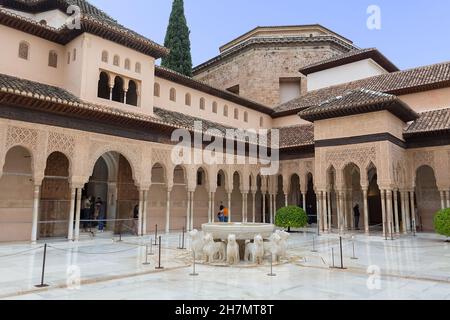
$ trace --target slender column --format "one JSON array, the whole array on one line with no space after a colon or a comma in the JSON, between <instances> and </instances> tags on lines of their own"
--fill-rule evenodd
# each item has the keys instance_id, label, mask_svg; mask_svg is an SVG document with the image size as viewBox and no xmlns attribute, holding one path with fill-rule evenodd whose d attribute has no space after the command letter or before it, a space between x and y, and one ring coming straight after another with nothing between
<instances>
[{"instance_id":1,"label":"slender column","mask_svg":"<svg viewBox=\"0 0 450 320\"><path fill-rule=\"evenodd\" d=\"M266 223L266 202L267 198L265 193L262 193L262 199L263 199L262 208L263 218L262 216L263 223Z\"/></svg>"},{"instance_id":2,"label":"slender column","mask_svg":"<svg viewBox=\"0 0 450 320\"><path fill-rule=\"evenodd\" d=\"M191 227L190 220L190 215L191 209L190 211L191 199L191 192L189 191L187 191L187 204L186 221L186 230L190 230L190 225Z\"/></svg>"},{"instance_id":3,"label":"slender column","mask_svg":"<svg viewBox=\"0 0 450 320\"><path fill-rule=\"evenodd\" d=\"M324 232L328 231L327 213L327 192L323 191L322 194L322 216L323 230Z\"/></svg>"},{"instance_id":4,"label":"slender column","mask_svg":"<svg viewBox=\"0 0 450 320\"><path fill-rule=\"evenodd\" d=\"M340 199L340 191L336 190L335 193L336 199L337 217L337 227L339 231L341 228L341 216Z\"/></svg>"},{"instance_id":5,"label":"slender column","mask_svg":"<svg viewBox=\"0 0 450 320\"><path fill-rule=\"evenodd\" d=\"M82 189L80 188L77 189L76 203L76 207L75 224L75 235L74 239L75 241L79 241L80 232L80 228L81 208L81 197Z\"/></svg>"},{"instance_id":6,"label":"slender column","mask_svg":"<svg viewBox=\"0 0 450 320\"><path fill-rule=\"evenodd\" d=\"M446 208L450 208L450 191L446 191L445 194L446 192L446 198L447 202L446 203Z\"/></svg>"},{"instance_id":7,"label":"slender column","mask_svg":"<svg viewBox=\"0 0 450 320\"><path fill-rule=\"evenodd\" d=\"M411 222L410 205L409 196L409 192L407 191L404 192L405 196L405 206L406 224L406 228L407 232L411 232L412 228Z\"/></svg>"},{"instance_id":8,"label":"slender column","mask_svg":"<svg viewBox=\"0 0 450 320\"><path fill-rule=\"evenodd\" d=\"M396 190L394 190L394 207L395 219L395 223L396 233L399 234L400 232L399 214L398 207L398 191Z\"/></svg>"},{"instance_id":9,"label":"slender column","mask_svg":"<svg viewBox=\"0 0 450 320\"><path fill-rule=\"evenodd\" d=\"M306 203L306 197L307 193L306 192L302 192L302 196L303 206L304 211L307 212Z\"/></svg>"},{"instance_id":10,"label":"slender column","mask_svg":"<svg viewBox=\"0 0 450 320\"><path fill-rule=\"evenodd\" d=\"M212 194L210 191L208 194L208 223L211 223L212 221Z\"/></svg>"},{"instance_id":11,"label":"slender column","mask_svg":"<svg viewBox=\"0 0 450 320\"><path fill-rule=\"evenodd\" d=\"M140 236L142 235L142 231L143 213L143 190L139 190L139 196L138 215L138 225L137 232L138 236Z\"/></svg>"},{"instance_id":12,"label":"slender column","mask_svg":"<svg viewBox=\"0 0 450 320\"><path fill-rule=\"evenodd\" d=\"M328 216L328 227L329 231L332 231L332 209L331 196L331 192L330 190L327 194L327 202L328 208L327 206Z\"/></svg>"},{"instance_id":13,"label":"slender column","mask_svg":"<svg viewBox=\"0 0 450 320\"><path fill-rule=\"evenodd\" d=\"M387 190L386 196L387 198L386 202L387 210L387 214L388 230L389 234L396 232L392 229L393 227L393 217L392 194L392 190Z\"/></svg>"},{"instance_id":14,"label":"slender column","mask_svg":"<svg viewBox=\"0 0 450 320\"><path fill-rule=\"evenodd\" d=\"M285 206L286 208L289 204L288 199L288 194L283 195L285 196Z\"/></svg>"},{"instance_id":15,"label":"slender column","mask_svg":"<svg viewBox=\"0 0 450 320\"><path fill-rule=\"evenodd\" d=\"M383 235L386 236L387 234L387 227L386 229L387 222L386 205L386 190L380 190L381 194L382 210L383 228Z\"/></svg>"},{"instance_id":16,"label":"slender column","mask_svg":"<svg viewBox=\"0 0 450 320\"><path fill-rule=\"evenodd\" d=\"M229 217L228 218L228 222L230 223L232 222L232 218L231 203L231 198L232 194L230 191L228 194L228 213Z\"/></svg>"},{"instance_id":17,"label":"slender column","mask_svg":"<svg viewBox=\"0 0 450 320\"><path fill-rule=\"evenodd\" d=\"M143 207L143 211L142 216L143 216L142 223L142 235L144 235L144 237L147 233L147 208L148 204L149 190L145 190L144 193L144 197L143 201L144 201Z\"/></svg>"},{"instance_id":18,"label":"slender column","mask_svg":"<svg viewBox=\"0 0 450 320\"><path fill-rule=\"evenodd\" d=\"M339 194L339 218L340 216L339 222L339 226L340 232L344 232L345 230L345 219L344 200L344 194L346 194L342 191L340 191Z\"/></svg>"},{"instance_id":19,"label":"slender column","mask_svg":"<svg viewBox=\"0 0 450 320\"><path fill-rule=\"evenodd\" d=\"M269 193L269 220L272 225L273 222L273 201L272 194Z\"/></svg>"},{"instance_id":20,"label":"slender column","mask_svg":"<svg viewBox=\"0 0 450 320\"><path fill-rule=\"evenodd\" d=\"M113 86L110 86L110 96L109 100L112 100L113 94Z\"/></svg>"},{"instance_id":21,"label":"slender column","mask_svg":"<svg viewBox=\"0 0 450 320\"><path fill-rule=\"evenodd\" d=\"M170 232L170 215L171 197L171 188L168 188L167 193L166 211L166 217L165 232L168 233Z\"/></svg>"},{"instance_id":22,"label":"slender column","mask_svg":"<svg viewBox=\"0 0 450 320\"><path fill-rule=\"evenodd\" d=\"M127 91L124 91L124 102L122 103L126 104L127 102Z\"/></svg>"},{"instance_id":23,"label":"slender column","mask_svg":"<svg viewBox=\"0 0 450 320\"><path fill-rule=\"evenodd\" d=\"M416 228L416 230L413 231L416 231L417 229L416 215L415 210L415 193L414 191L410 191L410 198L411 222L412 224L411 229Z\"/></svg>"},{"instance_id":24,"label":"slender column","mask_svg":"<svg viewBox=\"0 0 450 320\"><path fill-rule=\"evenodd\" d=\"M252 210L253 220L252 218L253 223L256 223L256 192L252 192Z\"/></svg>"},{"instance_id":25,"label":"slender column","mask_svg":"<svg viewBox=\"0 0 450 320\"><path fill-rule=\"evenodd\" d=\"M242 203L242 222L245 223L246 217L245 208L246 210L245 205L245 198L246 194L245 193L241 193Z\"/></svg>"},{"instance_id":26,"label":"slender column","mask_svg":"<svg viewBox=\"0 0 450 320\"><path fill-rule=\"evenodd\" d=\"M343 194L343 219L344 229L345 231L348 230L349 225L348 222L348 200L347 191L344 191Z\"/></svg>"},{"instance_id":27,"label":"slender column","mask_svg":"<svg viewBox=\"0 0 450 320\"><path fill-rule=\"evenodd\" d=\"M73 240L74 226L75 205L76 197L76 188L71 188L70 203L69 221L68 226L68 240L71 241Z\"/></svg>"},{"instance_id":28,"label":"slender column","mask_svg":"<svg viewBox=\"0 0 450 320\"><path fill-rule=\"evenodd\" d=\"M445 191L441 190L440 192L441 204L441 208L442 210L445 209L446 203L445 195Z\"/></svg>"},{"instance_id":29,"label":"slender column","mask_svg":"<svg viewBox=\"0 0 450 320\"><path fill-rule=\"evenodd\" d=\"M271 195L273 196L273 208L272 223L275 223L275 218L277 210L276 201L276 194Z\"/></svg>"},{"instance_id":30,"label":"slender column","mask_svg":"<svg viewBox=\"0 0 450 320\"><path fill-rule=\"evenodd\" d=\"M317 219L319 231L322 232L323 230L323 219L322 221L323 214L322 210L323 206L323 192L318 190L317 195L318 204L317 209Z\"/></svg>"},{"instance_id":31,"label":"slender column","mask_svg":"<svg viewBox=\"0 0 450 320\"><path fill-rule=\"evenodd\" d=\"M406 222L405 205L405 196L404 191L401 190L400 193L400 201L401 209L402 223L401 230L402 228L402 233L406 234Z\"/></svg>"},{"instance_id":32,"label":"slender column","mask_svg":"<svg viewBox=\"0 0 450 320\"><path fill-rule=\"evenodd\" d=\"M38 185L34 185L33 204L32 223L31 242L36 244L37 238L38 222L39 210L40 192L40 188L42 188Z\"/></svg>"},{"instance_id":33,"label":"slender column","mask_svg":"<svg viewBox=\"0 0 450 320\"><path fill-rule=\"evenodd\" d=\"M193 230L194 228L194 198L195 192L191 192L191 197L190 214L190 230Z\"/></svg>"},{"instance_id":34,"label":"slender column","mask_svg":"<svg viewBox=\"0 0 450 320\"><path fill-rule=\"evenodd\" d=\"M370 233L370 226L369 215L368 196L368 189L364 187L363 192L364 211L364 225L365 233L368 234Z\"/></svg>"},{"instance_id":35,"label":"slender column","mask_svg":"<svg viewBox=\"0 0 450 320\"><path fill-rule=\"evenodd\" d=\"M211 212L211 222L214 223L215 221L215 215L216 217L215 212L215 192L210 193L212 194L212 195L211 199L212 197Z\"/></svg>"}]
</instances>

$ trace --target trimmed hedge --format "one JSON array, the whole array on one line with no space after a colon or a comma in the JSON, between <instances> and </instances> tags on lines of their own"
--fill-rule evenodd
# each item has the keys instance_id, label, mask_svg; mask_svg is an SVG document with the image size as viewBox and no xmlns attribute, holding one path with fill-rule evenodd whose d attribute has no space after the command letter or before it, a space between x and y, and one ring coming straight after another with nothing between
<instances>
[{"instance_id":1,"label":"trimmed hedge","mask_svg":"<svg viewBox=\"0 0 450 320\"><path fill-rule=\"evenodd\" d=\"M286 228L290 231L290 228L301 228L307 226L307 215L303 209L296 206L287 206L289 207L284 207L278 210L276 216L275 220L275 224L277 227Z\"/></svg>"},{"instance_id":2,"label":"trimmed hedge","mask_svg":"<svg viewBox=\"0 0 450 320\"><path fill-rule=\"evenodd\" d=\"M448 209L441 210L435 215L434 220L434 225L435 229L438 234L443 235L447 237L450 237L450 208Z\"/></svg>"}]
</instances>

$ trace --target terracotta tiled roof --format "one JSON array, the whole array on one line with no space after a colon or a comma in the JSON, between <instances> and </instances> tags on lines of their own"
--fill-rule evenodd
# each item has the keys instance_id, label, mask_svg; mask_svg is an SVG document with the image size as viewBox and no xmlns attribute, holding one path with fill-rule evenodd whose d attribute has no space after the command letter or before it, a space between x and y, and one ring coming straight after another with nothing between
<instances>
[{"instance_id":1,"label":"terracotta tiled roof","mask_svg":"<svg viewBox=\"0 0 450 320\"><path fill-rule=\"evenodd\" d=\"M450 62L443 63L416 68L368 78L308 92L303 96L283 104L275 108L274 117L278 117L295 114L308 107L317 105L324 101L344 94L347 90L364 89L397 95L405 94L446 87L450 86Z\"/></svg>"},{"instance_id":2,"label":"terracotta tiled roof","mask_svg":"<svg viewBox=\"0 0 450 320\"><path fill-rule=\"evenodd\" d=\"M364 89L348 90L343 95L334 97L328 100L323 101L317 105L308 108L300 112L299 116L308 121L312 122L318 120L357 114L382 110L387 110L394 114L406 122L407 122L417 119L418 115L408 106L400 100L397 96L393 95Z\"/></svg>"},{"instance_id":3,"label":"terracotta tiled roof","mask_svg":"<svg viewBox=\"0 0 450 320\"><path fill-rule=\"evenodd\" d=\"M314 126L311 124L304 124L302 125L298 125L278 128L280 135L280 148L283 149L295 147L308 146L314 146Z\"/></svg>"},{"instance_id":4,"label":"terracotta tiled roof","mask_svg":"<svg viewBox=\"0 0 450 320\"><path fill-rule=\"evenodd\" d=\"M175 71L159 66L155 66L155 76L184 85L193 89L201 91L241 105L269 115L273 114L273 109L254 101L240 96L235 94L228 91L217 88L210 85L205 82L186 76Z\"/></svg>"},{"instance_id":5,"label":"terracotta tiled roof","mask_svg":"<svg viewBox=\"0 0 450 320\"><path fill-rule=\"evenodd\" d=\"M400 71L397 67L375 48L369 48L367 49L355 50L345 53L334 56L328 59L317 62L304 67L298 70L305 75L316 72L339 66L362 60L368 59L372 59L389 72Z\"/></svg>"},{"instance_id":6,"label":"terracotta tiled roof","mask_svg":"<svg viewBox=\"0 0 450 320\"><path fill-rule=\"evenodd\" d=\"M406 130L404 134L405 138L411 137L419 135L429 134L436 133L443 133L445 132L450 133L450 107L445 109L435 110L426 112L419 114L419 118L411 124L409 126Z\"/></svg>"},{"instance_id":7,"label":"terracotta tiled roof","mask_svg":"<svg viewBox=\"0 0 450 320\"><path fill-rule=\"evenodd\" d=\"M0 5L4 6L5 8L0 8L0 23L49 40L62 44L66 44L83 32L88 32L129 47L140 52L159 58L168 54L168 49L141 35L125 27L105 13L84 0L0 0ZM43 25L36 21L14 13L5 9L8 8L30 12L40 12L54 9L58 9L66 12L69 5L77 5L80 9L81 15L80 19L81 25L81 30L70 29L65 26L58 29L53 28L47 25Z\"/></svg>"}]
</instances>

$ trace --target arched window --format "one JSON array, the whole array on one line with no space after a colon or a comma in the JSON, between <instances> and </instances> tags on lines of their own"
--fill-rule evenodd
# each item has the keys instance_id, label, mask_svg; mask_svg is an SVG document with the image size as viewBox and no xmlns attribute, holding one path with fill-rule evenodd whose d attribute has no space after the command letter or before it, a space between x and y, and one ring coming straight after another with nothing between
<instances>
[{"instance_id":1,"label":"arched window","mask_svg":"<svg viewBox=\"0 0 450 320\"><path fill-rule=\"evenodd\" d=\"M77 55L77 51L75 47L73 50L73 61L76 61Z\"/></svg>"},{"instance_id":2,"label":"arched window","mask_svg":"<svg viewBox=\"0 0 450 320\"><path fill-rule=\"evenodd\" d=\"M160 97L160 87L159 83L155 82L154 85L154 96L159 97Z\"/></svg>"},{"instance_id":3,"label":"arched window","mask_svg":"<svg viewBox=\"0 0 450 320\"><path fill-rule=\"evenodd\" d=\"M118 76L117 75L114 82L114 86L112 94L112 100L114 101L123 103L124 99L124 82L122 78Z\"/></svg>"},{"instance_id":4,"label":"arched window","mask_svg":"<svg viewBox=\"0 0 450 320\"><path fill-rule=\"evenodd\" d=\"M105 72L101 72L99 77L98 86L98 96L99 98L108 99L109 101L110 97L109 78L109 75Z\"/></svg>"},{"instance_id":5,"label":"arched window","mask_svg":"<svg viewBox=\"0 0 450 320\"><path fill-rule=\"evenodd\" d=\"M216 109L218 109L217 102L214 101L212 105L212 112L216 114L217 114L218 110Z\"/></svg>"},{"instance_id":6,"label":"arched window","mask_svg":"<svg viewBox=\"0 0 450 320\"><path fill-rule=\"evenodd\" d=\"M185 98L185 103L187 106L191 106L191 95L188 93L186 93Z\"/></svg>"},{"instance_id":7,"label":"arched window","mask_svg":"<svg viewBox=\"0 0 450 320\"><path fill-rule=\"evenodd\" d=\"M29 44L26 42L22 41L21 43L20 41L18 53L19 58L27 60L29 59Z\"/></svg>"},{"instance_id":8,"label":"arched window","mask_svg":"<svg viewBox=\"0 0 450 320\"><path fill-rule=\"evenodd\" d=\"M120 66L120 57L117 55L115 55L113 59L113 65L116 66Z\"/></svg>"},{"instance_id":9,"label":"arched window","mask_svg":"<svg viewBox=\"0 0 450 320\"><path fill-rule=\"evenodd\" d=\"M226 117L228 117L228 105L225 105L223 111L223 115Z\"/></svg>"},{"instance_id":10,"label":"arched window","mask_svg":"<svg viewBox=\"0 0 450 320\"><path fill-rule=\"evenodd\" d=\"M106 50L102 52L102 59L101 57L102 62L107 63L108 63L109 57L109 55L107 51Z\"/></svg>"},{"instance_id":11,"label":"arched window","mask_svg":"<svg viewBox=\"0 0 450 320\"><path fill-rule=\"evenodd\" d=\"M205 99L203 97L200 99L199 108L200 106L200 110L205 110Z\"/></svg>"},{"instance_id":12,"label":"arched window","mask_svg":"<svg viewBox=\"0 0 450 320\"><path fill-rule=\"evenodd\" d=\"M69 51L67 54L67 64L70 64L71 58L71 54Z\"/></svg>"},{"instance_id":13,"label":"arched window","mask_svg":"<svg viewBox=\"0 0 450 320\"><path fill-rule=\"evenodd\" d=\"M264 118L262 117L260 117L260 127L263 127L264 125Z\"/></svg>"},{"instance_id":14,"label":"arched window","mask_svg":"<svg viewBox=\"0 0 450 320\"><path fill-rule=\"evenodd\" d=\"M170 91L170 100L174 102L176 102L176 92L175 88L171 88Z\"/></svg>"},{"instance_id":15,"label":"arched window","mask_svg":"<svg viewBox=\"0 0 450 320\"><path fill-rule=\"evenodd\" d=\"M236 107L234 110L234 119L238 120L239 118L239 111Z\"/></svg>"},{"instance_id":16,"label":"arched window","mask_svg":"<svg viewBox=\"0 0 450 320\"><path fill-rule=\"evenodd\" d=\"M56 52L57 51L52 50L49 52L48 61L48 66L50 67L57 68L58 60L58 56Z\"/></svg>"},{"instance_id":17,"label":"arched window","mask_svg":"<svg viewBox=\"0 0 450 320\"><path fill-rule=\"evenodd\" d=\"M129 85L126 97L127 97L126 102L130 105L137 106L138 102L137 85L134 81L130 80Z\"/></svg>"},{"instance_id":18,"label":"arched window","mask_svg":"<svg viewBox=\"0 0 450 320\"><path fill-rule=\"evenodd\" d=\"M125 65L124 66L126 70L130 70L130 61L127 57L127 59L125 59Z\"/></svg>"},{"instance_id":19,"label":"arched window","mask_svg":"<svg viewBox=\"0 0 450 320\"><path fill-rule=\"evenodd\" d=\"M141 65L138 61L135 65L135 72L137 73L141 73Z\"/></svg>"},{"instance_id":20,"label":"arched window","mask_svg":"<svg viewBox=\"0 0 450 320\"><path fill-rule=\"evenodd\" d=\"M248 112L244 112L244 122L248 122Z\"/></svg>"}]
</instances>

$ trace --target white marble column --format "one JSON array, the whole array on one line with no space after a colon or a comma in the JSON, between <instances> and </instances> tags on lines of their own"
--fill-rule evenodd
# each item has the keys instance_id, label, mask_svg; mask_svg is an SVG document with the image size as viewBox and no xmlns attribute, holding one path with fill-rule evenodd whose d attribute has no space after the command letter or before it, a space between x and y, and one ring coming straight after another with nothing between
<instances>
[{"instance_id":1,"label":"white marble column","mask_svg":"<svg viewBox=\"0 0 450 320\"><path fill-rule=\"evenodd\" d=\"M231 203L232 193L230 192L228 192L228 216L229 214L228 218L228 222L231 223L232 221L232 216Z\"/></svg>"},{"instance_id":2,"label":"white marble column","mask_svg":"<svg viewBox=\"0 0 450 320\"><path fill-rule=\"evenodd\" d=\"M262 208L262 216L263 214L262 219L263 223L266 223L266 205L267 195L264 193L262 193L262 201L263 199Z\"/></svg>"},{"instance_id":3,"label":"white marble column","mask_svg":"<svg viewBox=\"0 0 450 320\"><path fill-rule=\"evenodd\" d=\"M256 223L256 192L252 192L252 217L253 219L252 218L253 223Z\"/></svg>"},{"instance_id":4,"label":"white marble column","mask_svg":"<svg viewBox=\"0 0 450 320\"><path fill-rule=\"evenodd\" d=\"M195 192L191 192L191 196L190 213L190 230L193 230L194 228L194 206Z\"/></svg>"},{"instance_id":5,"label":"white marble column","mask_svg":"<svg viewBox=\"0 0 450 320\"><path fill-rule=\"evenodd\" d=\"M269 221L272 225L273 221L273 199L272 194L269 193Z\"/></svg>"},{"instance_id":6,"label":"white marble column","mask_svg":"<svg viewBox=\"0 0 450 320\"><path fill-rule=\"evenodd\" d=\"M450 191L446 191L445 194L446 192L446 202L447 200L446 204L446 208L450 208Z\"/></svg>"},{"instance_id":7,"label":"white marble column","mask_svg":"<svg viewBox=\"0 0 450 320\"><path fill-rule=\"evenodd\" d=\"M306 203L306 197L307 193L306 192L302 192L302 196L303 208L305 212L307 212Z\"/></svg>"},{"instance_id":8,"label":"white marble column","mask_svg":"<svg viewBox=\"0 0 450 320\"><path fill-rule=\"evenodd\" d=\"M386 210L387 215L388 229L389 235L393 234L395 231L393 225L393 206L392 197L393 195L392 190L387 190L386 193L386 200L387 212Z\"/></svg>"},{"instance_id":9,"label":"white marble column","mask_svg":"<svg viewBox=\"0 0 450 320\"><path fill-rule=\"evenodd\" d=\"M241 216L242 214L242 223L245 223L246 221L246 203L245 199L246 195L245 193L241 193L242 203L242 211Z\"/></svg>"},{"instance_id":10,"label":"white marble column","mask_svg":"<svg viewBox=\"0 0 450 320\"><path fill-rule=\"evenodd\" d=\"M35 185L34 187L33 200L32 223L31 242L35 244L37 240L38 224L39 213L40 199L40 190L41 186L39 185Z\"/></svg>"},{"instance_id":11,"label":"white marble column","mask_svg":"<svg viewBox=\"0 0 450 320\"><path fill-rule=\"evenodd\" d=\"M186 231L189 231L190 229L190 215L191 209L190 211L191 199L191 192L189 191L187 191L187 204L186 221Z\"/></svg>"},{"instance_id":12,"label":"white marble column","mask_svg":"<svg viewBox=\"0 0 450 320\"><path fill-rule=\"evenodd\" d=\"M444 210L446 205L445 192L444 190L440 190L441 205L441 209Z\"/></svg>"},{"instance_id":13,"label":"white marble column","mask_svg":"<svg viewBox=\"0 0 450 320\"><path fill-rule=\"evenodd\" d=\"M215 192L211 192L211 200L212 198L211 205L211 222L214 223L215 221L216 214L215 209Z\"/></svg>"},{"instance_id":14,"label":"white marble column","mask_svg":"<svg viewBox=\"0 0 450 320\"><path fill-rule=\"evenodd\" d=\"M141 188L139 191L139 197L138 212L138 216L137 231L136 231L138 236L141 236L142 234L143 213L143 194L144 192Z\"/></svg>"},{"instance_id":15,"label":"white marble column","mask_svg":"<svg viewBox=\"0 0 450 320\"><path fill-rule=\"evenodd\" d=\"M416 213L415 210L415 193L414 191L410 191L410 203L411 221L411 230L416 229L413 231L417 231Z\"/></svg>"},{"instance_id":16,"label":"white marble column","mask_svg":"<svg viewBox=\"0 0 450 320\"><path fill-rule=\"evenodd\" d=\"M212 223L212 214L213 216L212 211L213 213L212 208L212 193L210 192L208 192L208 223Z\"/></svg>"},{"instance_id":17,"label":"white marble column","mask_svg":"<svg viewBox=\"0 0 450 320\"><path fill-rule=\"evenodd\" d=\"M338 212L339 217L338 221L339 227L340 232L344 232L345 228L345 224L344 217L345 213L344 206L344 193L343 191L339 191L338 194L339 194L338 198L339 204L339 214Z\"/></svg>"},{"instance_id":18,"label":"white marble column","mask_svg":"<svg viewBox=\"0 0 450 320\"><path fill-rule=\"evenodd\" d=\"M171 199L171 193L172 189L170 188L167 189L167 193L166 212L166 218L165 229L165 233L170 233L170 217Z\"/></svg>"},{"instance_id":19,"label":"white marble column","mask_svg":"<svg viewBox=\"0 0 450 320\"><path fill-rule=\"evenodd\" d=\"M409 191L406 191L404 192L405 196L405 206L406 224L407 229L406 227L407 232L411 232L412 230L411 218L410 209Z\"/></svg>"},{"instance_id":20,"label":"white marble column","mask_svg":"<svg viewBox=\"0 0 450 320\"><path fill-rule=\"evenodd\" d=\"M70 202L68 231L68 240L71 241L75 238L73 236L74 230L74 222L75 210L76 192L76 188L72 188L71 186Z\"/></svg>"},{"instance_id":21,"label":"white marble column","mask_svg":"<svg viewBox=\"0 0 450 320\"><path fill-rule=\"evenodd\" d=\"M405 234L407 234L407 221L406 206L406 202L405 204L406 198L405 192L406 191L402 190L400 192L401 200L400 198L401 204L402 222L402 232Z\"/></svg>"},{"instance_id":22,"label":"white marble column","mask_svg":"<svg viewBox=\"0 0 450 320\"><path fill-rule=\"evenodd\" d=\"M76 205L75 224L75 234L74 239L75 241L79 241L80 237L80 228L81 208L81 198L82 188L77 188Z\"/></svg>"},{"instance_id":23,"label":"white marble column","mask_svg":"<svg viewBox=\"0 0 450 320\"><path fill-rule=\"evenodd\" d=\"M331 191L328 191L327 194L327 204L328 222L328 229L331 233L332 229L332 210L331 195Z\"/></svg>"},{"instance_id":24,"label":"white marble column","mask_svg":"<svg viewBox=\"0 0 450 320\"><path fill-rule=\"evenodd\" d=\"M383 229L383 236L386 236L387 234L387 223L386 204L386 190L382 189L384 190L380 190L381 195L382 211Z\"/></svg>"},{"instance_id":25,"label":"white marble column","mask_svg":"<svg viewBox=\"0 0 450 320\"><path fill-rule=\"evenodd\" d=\"M288 194L285 193L284 195L285 199L285 207L288 207L289 204L288 199Z\"/></svg>"},{"instance_id":26,"label":"white marble column","mask_svg":"<svg viewBox=\"0 0 450 320\"><path fill-rule=\"evenodd\" d=\"M147 233L147 216L148 204L149 190L145 190L144 193L144 197L143 201L144 201L143 207L143 211L142 216L143 216L142 221L142 235L144 235L144 237Z\"/></svg>"},{"instance_id":27,"label":"white marble column","mask_svg":"<svg viewBox=\"0 0 450 320\"><path fill-rule=\"evenodd\" d=\"M366 234L369 234L370 232L370 219L369 215L368 196L368 189L367 187L363 187L363 194L364 212L364 229Z\"/></svg>"},{"instance_id":28,"label":"white marble column","mask_svg":"<svg viewBox=\"0 0 450 320\"><path fill-rule=\"evenodd\" d=\"M399 213L398 208L398 191L396 190L394 190L394 205L395 223L395 231L398 235L400 232Z\"/></svg>"},{"instance_id":29,"label":"white marble column","mask_svg":"<svg viewBox=\"0 0 450 320\"><path fill-rule=\"evenodd\" d=\"M317 220L319 232L322 232L323 230L323 195L322 191L319 191L315 194L317 194Z\"/></svg>"}]
</instances>

